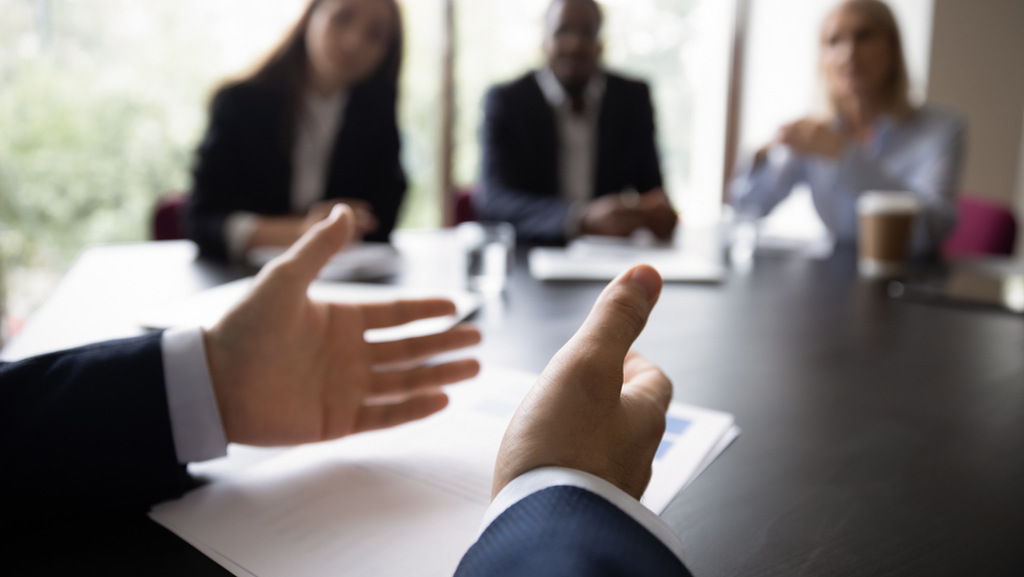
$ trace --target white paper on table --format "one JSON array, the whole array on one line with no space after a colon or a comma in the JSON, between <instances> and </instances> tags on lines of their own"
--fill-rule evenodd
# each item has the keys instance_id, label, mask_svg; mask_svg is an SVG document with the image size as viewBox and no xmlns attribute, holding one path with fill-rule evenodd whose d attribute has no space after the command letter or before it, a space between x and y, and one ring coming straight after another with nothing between
<instances>
[{"instance_id":1,"label":"white paper on table","mask_svg":"<svg viewBox=\"0 0 1024 577\"><path fill-rule=\"evenodd\" d=\"M456 304L456 314L420 320L395 327L367 330L365 336L368 342L386 341L438 333L451 328L475 312L481 306L481 296L465 291L429 291L404 286L361 283L342 283L318 280L311 283L308 294L312 299L326 302L347 303L365 303L424 298L448 298ZM153 329L196 326L207 328L212 326L247 295L251 289L255 277L247 277L197 293L155 308L145 313L139 320L141 326Z\"/></svg>"},{"instance_id":2,"label":"white paper on table","mask_svg":"<svg viewBox=\"0 0 1024 577\"><path fill-rule=\"evenodd\" d=\"M655 268L666 282L720 283L726 276L726 268L721 262L707 256L686 250L668 243L657 243L644 240L600 237L581 237L564 248L540 247L532 249L529 254L529 264L531 275L540 280L586 280L609 281L630 267L640 264L647 264Z\"/></svg>"},{"instance_id":3,"label":"white paper on table","mask_svg":"<svg viewBox=\"0 0 1024 577\"><path fill-rule=\"evenodd\" d=\"M651 480L641 500L644 505L659 514L665 510L676 495L699 475L740 433L731 414L681 403L674 402L670 405L666 418L666 430L654 460Z\"/></svg>"},{"instance_id":4,"label":"white paper on table","mask_svg":"<svg viewBox=\"0 0 1024 577\"><path fill-rule=\"evenodd\" d=\"M392 275L398 272L402 265L401 256L391 244L382 242L359 242L348 246L334 255L320 271L319 278L324 280L345 281L376 279ZM285 252L289 247L266 246L254 248L245 253L246 262L252 266L261 267Z\"/></svg>"},{"instance_id":5,"label":"white paper on table","mask_svg":"<svg viewBox=\"0 0 1024 577\"><path fill-rule=\"evenodd\" d=\"M256 576L389 576L396 575L450 576L468 547L478 538L479 524L489 504L492 471L500 442L511 416L536 376L506 369L490 368L472 382L450 388L451 404L446 410L423 421L330 442L293 448L235 468L214 462L189 467L191 471L213 470L215 481L176 500L157 505L150 514L153 518L236 575ZM674 403L670 411L670 424L654 467L652 481L643 502L660 513L672 498L735 437L730 415Z\"/></svg>"}]
</instances>

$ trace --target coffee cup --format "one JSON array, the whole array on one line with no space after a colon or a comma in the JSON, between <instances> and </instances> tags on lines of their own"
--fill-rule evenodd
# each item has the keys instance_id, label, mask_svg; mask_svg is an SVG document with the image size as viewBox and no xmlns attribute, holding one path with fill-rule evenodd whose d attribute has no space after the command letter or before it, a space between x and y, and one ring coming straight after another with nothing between
<instances>
[{"instance_id":1,"label":"coffee cup","mask_svg":"<svg viewBox=\"0 0 1024 577\"><path fill-rule=\"evenodd\" d=\"M905 272L910 253L915 218L921 210L921 202L912 193L901 191L867 191L859 197L857 205L859 219L858 268L861 275L868 278L889 278L901 276Z\"/></svg>"}]
</instances>

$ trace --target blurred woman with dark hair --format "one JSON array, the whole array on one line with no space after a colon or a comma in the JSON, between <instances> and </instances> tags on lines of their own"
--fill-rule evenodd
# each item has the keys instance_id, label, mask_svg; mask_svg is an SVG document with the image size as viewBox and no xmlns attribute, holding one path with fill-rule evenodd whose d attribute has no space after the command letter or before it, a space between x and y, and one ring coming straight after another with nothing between
<instances>
[{"instance_id":1,"label":"blurred woman with dark hair","mask_svg":"<svg viewBox=\"0 0 1024 577\"><path fill-rule=\"evenodd\" d=\"M836 6L823 22L820 39L820 71L826 91L828 110L823 119L806 118L781 127L774 141L759 150L749 164L740 168L729 189L734 206L741 215L759 217L765 215L800 183L809 185L817 213L838 242L852 244L857 241L857 197L866 190L900 190L912 192L922 203L924 218L919 219L912 244L917 255L932 253L955 225L955 196L959 182L964 144L964 123L951 113L929 106L914 107L909 100L909 82L898 26L890 8L879 0L847 0Z\"/></svg>"},{"instance_id":2,"label":"blurred woman with dark hair","mask_svg":"<svg viewBox=\"0 0 1024 577\"><path fill-rule=\"evenodd\" d=\"M348 203L357 213L358 232L367 240L386 241L394 226L407 183L399 159L400 148L396 109L403 34L401 16L395 0L312 0L284 40L251 75L222 87L212 99L210 125L200 145L193 174L193 189L186 219L187 230L204 255L217 258L241 258L247 250L261 246L288 246L312 225L325 217L335 203Z\"/></svg>"}]
</instances>

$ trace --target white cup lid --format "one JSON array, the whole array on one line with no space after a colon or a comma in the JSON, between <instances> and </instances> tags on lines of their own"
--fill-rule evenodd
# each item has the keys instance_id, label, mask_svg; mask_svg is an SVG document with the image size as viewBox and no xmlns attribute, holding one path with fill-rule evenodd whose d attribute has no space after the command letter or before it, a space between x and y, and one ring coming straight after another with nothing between
<instances>
[{"instance_id":1,"label":"white cup lid","mask_svg":"<svg viewBox=\"0 0 1024 577\"><path fill-rule=\"evenodd\" d=\"M918 213L921 209L922 203L914 194L904 191L866 191L858 198L857 209L860 214L893 213Z\"/></svg>"}]
</instances>

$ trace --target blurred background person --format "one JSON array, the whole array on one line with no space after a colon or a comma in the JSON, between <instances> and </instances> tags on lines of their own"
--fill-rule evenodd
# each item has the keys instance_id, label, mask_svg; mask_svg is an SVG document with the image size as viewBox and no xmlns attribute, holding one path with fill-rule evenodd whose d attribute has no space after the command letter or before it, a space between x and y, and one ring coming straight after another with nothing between
<instances>
[{"instance_id":1,"label":"blurred background person","mask_svg":"<svg viewBox=\"0 0 1024 577\"><path fill-rule=\"evenodd\" d=\"M600 64L603 47L599 37L603 12L594 0L554 0L547 10L543 48L547 65L542 70L532 71L514 81L494 87L486 97L482 136L482 185L476 200L481 219L508 221L515 225L518 237L533 242L560 243L579 234L627 236L644 227L663 239L670 237L679 219L662 187L662 177L656 144L653 109L647 83L630 80L603 70Z\"/></svg>"},{"instance_id":2,"label":"blurred background person","mask_svg":"<svg viewBox=\"0 0 1024 577\"><path fill-rule=\"evenodd\" d=\"M210 125L199 147L194 171L192 195L186 217L188 233L204 255L219 258L240 258L252 247L290 245L340 201L351 206L357 214L358 235L369 241L387 241L394 226L407 185L399 157L400 144L395 111L403 41L401 14L395 0L312 0L280 45L251 74L220 89L212 100Z\"/></svg>"},{"instance_id":3,"label":"blurred background person","mask_svg":"<svg viewBox=\"0 0 1024 577\"><path fill-rule=\"evenodd\" d=\"M740 166L730 186L730 197L740 216L763 217L789 195L795 185L803 183L809 185L815 209L832 236L840 243L856 244L858 231L856 203L860 194L868 190L900 190L912 192L921 202L924 210L914 232L913 249L918 256L933 252L952 229L956 219L955 197L959 184L964 147L964 125L957 116L929 105L915 106L909 101L909 81L899 29L890 7L878 0L846 0L833 9L823 21L820 34L819 73L826 93L827 113L821 118L809 117L781 126L774 140L760 149L746 164Z\"/></svg>"}]
</instances>

